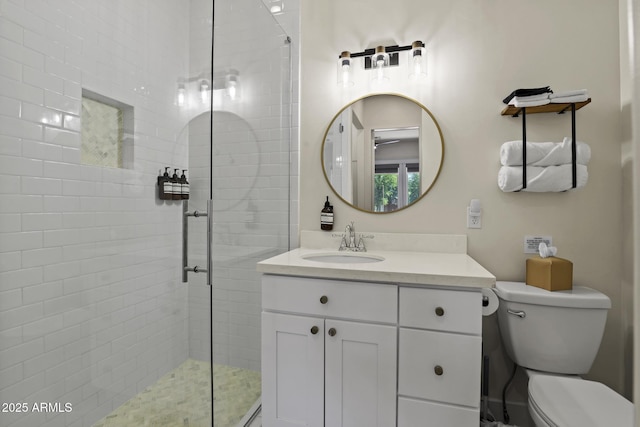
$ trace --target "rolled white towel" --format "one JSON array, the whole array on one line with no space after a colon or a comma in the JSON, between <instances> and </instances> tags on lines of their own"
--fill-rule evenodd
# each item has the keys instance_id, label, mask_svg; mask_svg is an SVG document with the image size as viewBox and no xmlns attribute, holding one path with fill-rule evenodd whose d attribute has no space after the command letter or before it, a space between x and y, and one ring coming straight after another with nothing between
<instances>
[{"instance_id":1,"label":"rolled white towel","mask_svg":"<svg viewBox=\"0 0 640 427\"><path fill-rule=\"evenodd\" d=\"M551 99L558 98L575 96L579 95L583 95L588 96L588 90L586 89L579 89L575 90L570 90L566 91L556 92L549 94L549 98Z\"/></svg>"},{"instance_id":2,"label":"rolled white towel","mask_svg":"<svg viewBox=\"0 0 640 427\"><path fill-rule=\"evenodd\" d=\"M536 166L546 166L572 163L572 155L571 138L565 137L562 143L546 142L527 142L527 165ZM521 140L516 140L503 143L500 149L500 160L502 165L507 166L513 166L522 165L522 149L523 145ZM576 148L576 163L586 165L590 162L591 153L589 145L581 141L577 141Z\"/></svg>"},{"instance_id":3,"label":"rolled white towel","mask_svg":"<svg viewBox=\"0 0 640 427\"><path fill-rule=\"evenodd\" d=\"M504 192L513 192L522 190L528 192L559 192L568 190L572 188L572 165L563 165L542 167L530 166L526 166L527 176L527 187L523 189L522 180L523 182L523 170L522 166L504 166L500 168L498 175L498 186ZM580 188L586 185L588 178L587 166L583 165L577 165L576 178L576 188Z\"/></svg>"},{"instance_id":4,"label":"rolled white towel","mask_svg":"<svg viewBox=\"0 0 640 427\"><path fill-rule=\"evenodd\" d=\"M587 100L588 99L588 95L584 94L586 95L577 95L573 96L559 97L551 99L550 100L551 103L570 103L583 102Z\"/></svg>"}]
</instances>

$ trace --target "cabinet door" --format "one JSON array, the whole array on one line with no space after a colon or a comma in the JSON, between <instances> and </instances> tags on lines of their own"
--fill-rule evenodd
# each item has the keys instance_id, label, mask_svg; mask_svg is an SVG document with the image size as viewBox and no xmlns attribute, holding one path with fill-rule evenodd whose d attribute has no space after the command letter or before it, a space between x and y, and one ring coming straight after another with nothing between
<instances>
[{"instance_id":1,"label":"cabinet door","mask_svg":"<svg viewBox=\"0 0 640 427\"><path fill-rule=\"evenodd\" d=\"M397 331L395 327L334 320L325 320L325 412L326 426L337 427L383 427L396 426L396 353Z\"/></svg>"},{"instance_id":2,"label":"cabinet door","mask_svg":"<svg viewBox=\"0 0 640 427\"><path fill-rule=\"evenodd\" d=\"M323 398L324 386L324 321L320 318L297 316L262 312L262 426L267 427L291 427L295 426L316 427L324 427L324 402Z\"/></svg>"}]
</instances>

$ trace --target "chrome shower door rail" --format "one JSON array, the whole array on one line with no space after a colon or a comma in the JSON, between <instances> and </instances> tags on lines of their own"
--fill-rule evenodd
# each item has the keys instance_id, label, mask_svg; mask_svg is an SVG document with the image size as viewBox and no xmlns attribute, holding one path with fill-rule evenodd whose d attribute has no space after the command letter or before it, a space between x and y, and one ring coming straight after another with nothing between
<instances>
[{"instance_id":1,"label":"chrome shower door rail","mask_svg":"<svg viewBox=\"0 0 640 427\"><path fill-rule=\"evenodd\" d=\"M207 205L206 212L200 212L196 210L192 212L188 212L188 201L184 199L183 204L182 227L183 240L182 238L182 257L183 261L182 282L185 283L188 281L188 272L201 273L207 273L206 285L211 286L212 284L212 261L211 256L212 234L213 200L207 200ZM207 242L206 255L207 263L206 268L199 267L198 265L191 267L188 264L188 217L200 218L198 217L207 217Z\"/></svg>"}]
</instances>

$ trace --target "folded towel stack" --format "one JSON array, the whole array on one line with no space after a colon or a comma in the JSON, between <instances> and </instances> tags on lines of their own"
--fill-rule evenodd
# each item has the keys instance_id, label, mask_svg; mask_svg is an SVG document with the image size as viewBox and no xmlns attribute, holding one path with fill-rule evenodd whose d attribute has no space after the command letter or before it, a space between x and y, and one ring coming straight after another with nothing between
<instances>
[{"instance_id":1,"label":"folded towel stack","mask_svg":"<svg viewBox=\"0 0 640 427\"><path fill-rule=\"evenodd\" d=\"M569 103L584 102L589 98L587 89L581 89L577 90L573 90L554 93L549 96L550 102L553 103Z\"/></svg>"},{"instance_id":2,"label":"folded towel stack","mask_svg":"<svg viewBox=\"0 0 640 427\"><path fill-rule=\"evenodd\" d=\"M508 103L517 107L527 107L545 105L551 102L548 94L540 94L542 95L520 96L514 96L512 100Z\"/></svg>"},{"instance_id":3,"label":"folded towel stack","mask_svg":"<svg viewBox=\"0 0 640 427\"><path fill-rule=\"evenodd\" d=\"M551 90L549 86L544 87L527 89L517 89L503 99L503 103L517 107L528 107L544 105L551 103L574 103L586 101L589 97L587 89L571 90L555 93Z\"/></svg>"},{"instance_id":4,"label":"folded towel stack","mask_svg":"<svg viewBox=\"0 0 640 427\"><path fill-rule=\"evenodd\" d=\"M518 89L514 91L505 98L503 99L503 103L516 106L517 107L525 107L543 105L550 103L549 96L552 91L549 86L544 86L546 87L523 89Z\"/></svg>"},{"instance_id":5,"label":"folded towel stack","mask_svg":"<svg viewBox=\"0 0 640 427\"><path fill-rule=\"evenodd\" d=\"M523 190L522 141L512 141L504 143L500 150L500 158L502 166L498 175L498 184L501 190L505 192L519 191L540 192L557 192L569 190L573 187L572 172L572 149L571 138L565 137L562 143L545 142L541 143L527 142L526 146L527 152L527 186ZM588 178L587 166L591 156L590 146L584 142L576 141L576 189L586 185Z\"/></svg>"}]
</instances>

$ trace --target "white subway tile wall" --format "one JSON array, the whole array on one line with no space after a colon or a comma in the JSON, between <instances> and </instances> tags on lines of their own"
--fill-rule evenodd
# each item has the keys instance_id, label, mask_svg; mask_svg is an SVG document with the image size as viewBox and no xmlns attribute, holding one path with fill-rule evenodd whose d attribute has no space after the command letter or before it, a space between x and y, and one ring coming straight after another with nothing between
<instances>
[{"instance_id":1,"label":"white subway tile wall","mask_svg":"<svg viewBox=\"0 0 640 427\"><path fill-rule=\"evenodd\" d=\"M188 358L188 289L180 280L181 209L178 203L156 202L156 176L162 166L187 168L187 140L178 138L189 119L174 103L176 79L189 73L189 49L190 3L176 0L157 1L150 9L148 2L121 0L58 0L54 2L0 0L0 402L28 402L28 413L0 413L0 425L10 427L28 426L75 427L91 425ZM136 108L133 169L120 170L80 165L80 99L83 87L132 105ZM72 403L71 413L34 413L31 405L41 402Z\"/></svg>"},{"instance_id":2,"label":"white subway tile wall","mask_svg":"<svg viewBox=\"0 0 640 427\"><path fill-rule=\"evenodd\" d=\"M211 0L162 0L149 9L147 2L120 0L59 0L55 2L0 0L0 335L0 402L71 402L73 410L65 414L0 413L0 426L30 426L75 427L91 425L189 357L209 360L210 311L204 277L192 275L188 287L180 281L181 206L176 202L156 201L156 175L165 166L187 169L192 191L191 208L202 210L209 195L209 115L202 105L198 111L177 106L176 81L210 69ZM284 42L285 36L257 0L216 1L216 14L226 18L216 23L216 71L234 68L240 72L240 99L234 103L224 97L216 99L213 176L215 208L213 347L215 362L260 370L260 286L254 263L297 244L298 106L294 101L298 94L297 0L287 2L289 33L293 39L293 50ZM133 161L130 169L110 169L80 164L80 112L83 87L135 107ZM203 264L205 245L204 223L190 223L190 264Z\"/></svg>"}]
</instances>

